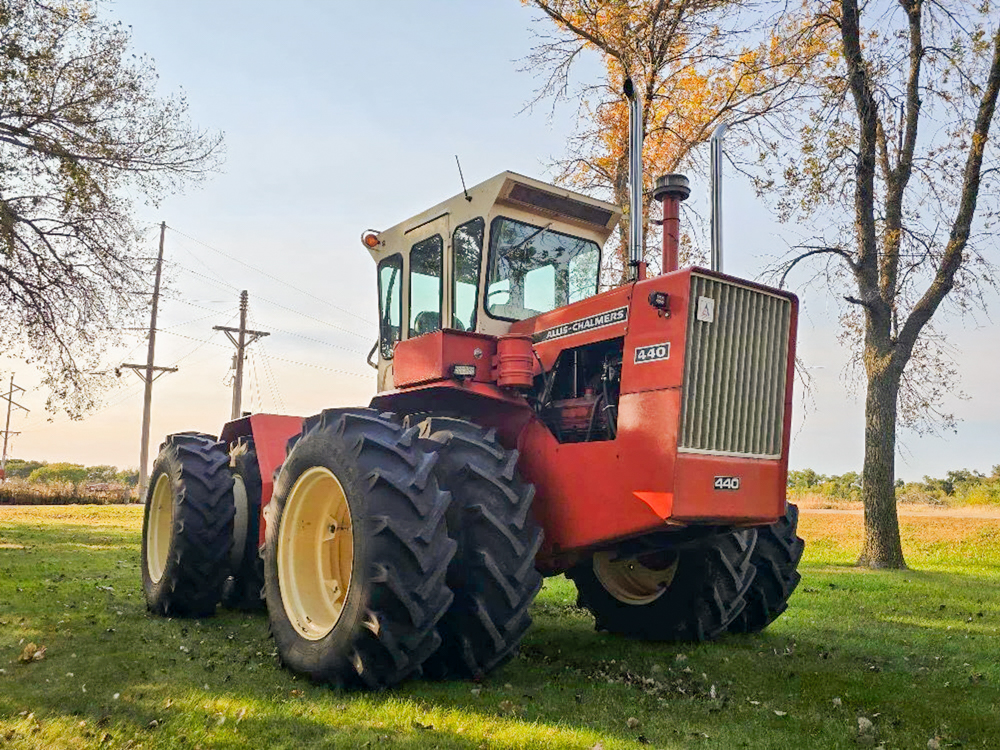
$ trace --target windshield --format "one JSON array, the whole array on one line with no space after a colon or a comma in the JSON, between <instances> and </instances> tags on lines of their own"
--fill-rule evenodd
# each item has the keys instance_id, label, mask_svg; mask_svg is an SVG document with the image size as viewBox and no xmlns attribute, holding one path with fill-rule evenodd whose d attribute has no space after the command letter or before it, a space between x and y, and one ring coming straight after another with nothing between
<instances>
[{"instance_id":1,"label":"windshield","mask_svg":"<svg viewBox=\"0 0 1000 750\"><path fill-rule=\"evenodd\" d=\"M490 241L490 264L485 309L493 317L511 320L522 320L597 294L601 250L595 242L550 230L547 225L534 225L499 216L491 222Z\"/></svg>"}]
</instances>

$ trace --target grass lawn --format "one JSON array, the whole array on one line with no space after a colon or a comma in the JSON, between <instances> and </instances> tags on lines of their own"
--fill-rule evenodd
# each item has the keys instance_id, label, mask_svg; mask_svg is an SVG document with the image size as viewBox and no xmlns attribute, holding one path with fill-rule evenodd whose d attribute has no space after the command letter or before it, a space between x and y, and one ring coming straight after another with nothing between
<instances>
[{"instance_id":1,"label":"grass lawn","mask_svg":"<svg viewBox=\"0 0 1000 750\"><path fill-rule=\"evenodd\" d=\"M1000 519L902 517L904 548L912 571L864 572L850 567L860 548L860 516L846 513L803 513L799 532L807 541L801 583L786 614L761 635L730 637L709 645L648 644L595 633L589 614L574 607L574 586L563 578L549 580L533 609L535 621L517 658L483 683L414 681L380 694L344 693L296 679L277 665L264 616L229 612L199 622L153 618L145 612L139 570L141 507L135 506L0 507L0 748L580 748L857 748L1000 747ZM29 642L46 648L43 658L24 665L18 659Z\"/></svg>"}]
</instances>

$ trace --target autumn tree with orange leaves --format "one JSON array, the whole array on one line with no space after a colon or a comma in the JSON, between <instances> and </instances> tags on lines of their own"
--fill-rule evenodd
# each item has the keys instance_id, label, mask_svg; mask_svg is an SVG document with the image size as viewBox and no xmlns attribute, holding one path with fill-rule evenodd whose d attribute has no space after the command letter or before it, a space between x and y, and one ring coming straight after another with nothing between
<instances>
[{"instance_id":1,"label":"autumn tree with orange leaves","mask_svg":"<svg viewBox=\"0 0 1000 750\"><path fill-rule=\"evenodd\" d=\"M761 36L762 19L758 16L741 32L735 31L742 3L723 0L521 0L543 12L547 30L539 34L539 41L523 65L541 80L534 101L580 98L579 129L569 145L569 156L560 160L558 180L586 192L599 193L622 207L628 207L628 107L621 95L625 78L631 78L642 104L644 140L645 224L659 211L651 205L650 191L657 176L696 166L696 147L708 140L719 122L735 125L780 111L797 97L809 66L823 48L822 30L807 25L796 31L796 19L789 16L777 30L764 34L766 42L733 51L741 34ZM574 65L585 50L601 54L606 76L599 82L573 87L571 73ZM613 285L623 281L627 268L627 222L622 223L617 251L605 257L604 282ZM647 231L646 261L658 269L659 261L651 231Z\"/></svg>"}]
</instances>

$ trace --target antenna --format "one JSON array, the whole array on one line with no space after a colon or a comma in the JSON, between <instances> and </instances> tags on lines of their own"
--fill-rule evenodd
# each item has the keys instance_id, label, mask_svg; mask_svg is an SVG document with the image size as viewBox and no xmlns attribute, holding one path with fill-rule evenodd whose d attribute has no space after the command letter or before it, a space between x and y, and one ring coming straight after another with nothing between
<instances>
[{"instance_id":1,"label":"antenna","mask_svg":"<svg viewBox=\"0 0 1000 750\"><path fill-rule=\"evenodd\" d=\"M466 188L464 177L458 155L456 154L455 156L457 164L461 182L462 182L463 192L467 201L472 202L473 198L469 194Z\"/></svg>"}]
</instances>

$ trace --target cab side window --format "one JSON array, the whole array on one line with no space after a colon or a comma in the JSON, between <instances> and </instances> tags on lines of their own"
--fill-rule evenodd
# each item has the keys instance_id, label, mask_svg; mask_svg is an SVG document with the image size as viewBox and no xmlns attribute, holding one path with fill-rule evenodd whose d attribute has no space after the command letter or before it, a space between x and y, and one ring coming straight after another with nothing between
<instances>
[{"instance_id":1,"label":"cab side window","mask_svg":"<svg viewBox=\"0 0 1000 750\"><path fill-rule=\"evenodd\" d=\"M400 340L402 312L402 255L396 254L385 258L378 264L380 352L384 359L392 358L394 345Z\"/></svg>"},{"instance_id":2,"label":"cab side window","mask_svg":"<svg viewBox=\"0 0 1000 750\"><path fill-rule=\"evenodd\" d=\"M453 249L453 319L452 326L460 330L474 330L476 323L476 313L478 298L478 286L485 224L483 218L477 218L459 226L454 232L452 245Z\"/></svg>"},{"instance_id":3,"label":"cab side window","mask_svg":"<svg viewBox=\"0 0 1000 750\"><path fill-rule=\"evenodd\" d=\"M409 336L413 337L441 330L442 296L443 242L441 235L435 235L415 244L410 250L410 298Z\"/></svg>"}]
</instances>

